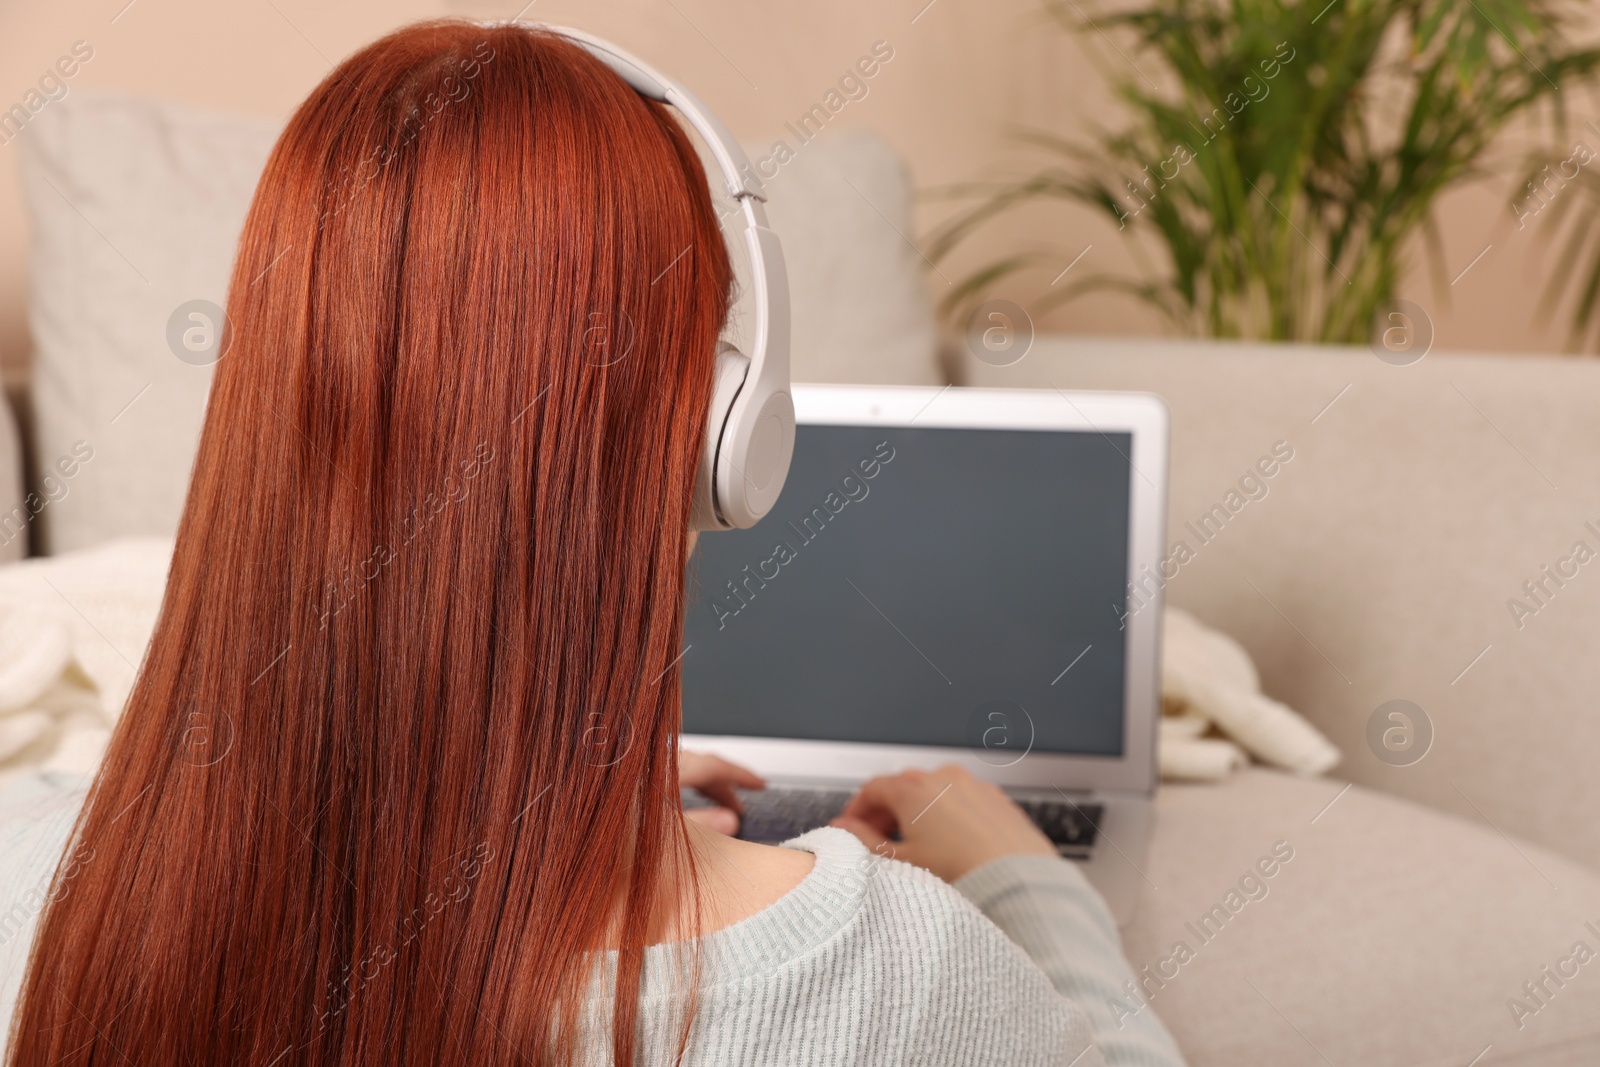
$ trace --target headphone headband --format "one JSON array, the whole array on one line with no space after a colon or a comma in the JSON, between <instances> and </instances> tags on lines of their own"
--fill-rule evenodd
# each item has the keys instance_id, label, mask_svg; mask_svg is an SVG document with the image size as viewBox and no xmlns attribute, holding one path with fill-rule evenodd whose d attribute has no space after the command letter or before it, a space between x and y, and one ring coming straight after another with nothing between
<instances>
[{"instance_id":1,"label":"headphone headband","mask_svg":"<svg viewBox=\"0 0 1600 1067\"><path fill-rule=\"evenodd\" d=\"M578 30L541 24L526 24L576 43L609 67L641 95L670 105L696 130L719 165L727 193L740 206L754 302L754 324L749 357L724 341L719 347L706 438L696 482L693 522L697 529L746 528L752 526L772 508L784 484L794 445L794 410L790 394L790 317L787 275L780 240L768 226L764 207L765 193L743 149L715 115L688 89L612 43Z\"/></svg>"}]
</instances>

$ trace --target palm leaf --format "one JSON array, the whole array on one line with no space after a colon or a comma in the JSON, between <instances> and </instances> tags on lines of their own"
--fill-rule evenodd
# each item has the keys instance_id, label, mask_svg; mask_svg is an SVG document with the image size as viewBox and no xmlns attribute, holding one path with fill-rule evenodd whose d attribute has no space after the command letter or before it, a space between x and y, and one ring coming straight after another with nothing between
<instances>
[{"instance_id":1,"label":"palm leaf","mask_svg":"<svg viewBox=\"0 0 1600 1067\"><path fill-rule=\"evenodd\" d=\"M1071 137L1040 128L1012 131L1017 145L1050 161L1030 174L1002 181L965 183L944 191L970 205L933 231L928 254L937 262L1004 215L1039 202L1077 203L1118 224L1134 250L1147 242L1160 251L1157 261L1132 279L1094 275L1045 293L1036 306L1048 310L1089 293L1116 289L1133 295L1184 328L1219 336L1364 342L1375 312L1394 297L1410 247L1420 240L1440 272L1435 206L1445 190L1482 172L1484 156L1508 121L1546 108L1557 131L1565 118L1559 88L1592 82L1600 66L1600 51L1570 46L1580 8L1570 0L1311 0L1141 0L1111 12L1084 0L1040 0L1046 19L1081 38L1127 116L1123 126ZM956 317L996 286L1061 259L1029 253L1003 257L974 270L940 306ZM1590 277L1578 289L1575 325L1585 330L1600 317L1600 241L1594 246L1579 240ZM1377 103L1401 108L1397 121L1376 122ZM1121 56L1101 57L1102 34L1115 38ZM1398 56L1387 45L1399 34L1406 46ZM1189 157L1172 170L1179 145Z\"/></svg>"}]
</instances>

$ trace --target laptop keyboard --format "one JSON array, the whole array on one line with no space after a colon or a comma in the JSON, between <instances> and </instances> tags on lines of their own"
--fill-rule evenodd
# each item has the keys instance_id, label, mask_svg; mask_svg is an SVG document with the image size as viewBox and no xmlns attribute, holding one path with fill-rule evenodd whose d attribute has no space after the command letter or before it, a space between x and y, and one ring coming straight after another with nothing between
<instances>
[{"instance_id":1,"label":"laptop keyboard","mask_svg":"<svg viewBox=\"0 0 1600 1067\"><path fill-rule=\"evenodd\" d=\"M852 791L836 791L773 786L759 791L739 791L744 807L739 837L746 840L771 843L785 841L829 822L841 811L852 795ZM1102 804L1061 800L1022 799L1016 802L1041 831L1054 843L1061 854L1073 858L1085 858L1095 842L1104 811ZM683 800L685 808L709 806L710 801L685 790Z\"/></svg>"},{"instance_id":2,"label":"laptop keyboard","mask_svg":"<svg viewBox=\"0 0 1600 1067\"><path fill-rule=\"evenodd\" d=\"M1016 801L1019 806L1063 854L1082 855L1094 846L1098 835L1098 826L1104 815L1104 805L1087 802L1024 799Z\"/></svg>"},{"instance_id":3,"label":"laptop keyboard","mask_svg":"<svg viewBox=\"0 0 1600 1067\"><path fill-rule=\"evenodd\" d=\"M829 822L841 811L853 794L849 791L826 791L770 787L764 790L739 792L745 808L741 818L740 838L753 841L781 842Z\"/></svg>"}]
</instances>

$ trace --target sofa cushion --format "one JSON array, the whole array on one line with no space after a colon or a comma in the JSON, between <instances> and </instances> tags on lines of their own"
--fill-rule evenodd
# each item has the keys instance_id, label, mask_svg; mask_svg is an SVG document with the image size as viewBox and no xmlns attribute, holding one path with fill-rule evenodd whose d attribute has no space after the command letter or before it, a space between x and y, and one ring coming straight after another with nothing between
<instances>
[{"instance_id":1,"label":"sofa cushion","mask_svg":"<svg viewBox=\"0 0 1600 1067\"><path fill-rule=\"evenodd\" d=\"M1172 485L1167 539L1188 544L1193 557L1170 568L1166 588L1172 602L1239 640L1257 663L1265 692L1308 716L1346 755L1336 772L1364 785L1479 818L1600 867L1600 779L1592 771L1600 730L1593 703L1600 690L1600 561L1577 563L1574 544L1600 555L1600 419L1600 362L1555 357L1430 355L1409 367L1387 364L1368 350L1196 342L1045 338L1018 363L999 369L968 358L968 381L979 385L1141 390L1160 393L1172 412ZM1432 748L1394 753L1381 743L1392 720L1378 710L1395 699L1414 703L1432 724ZM1273 448L1293 449L1288 463L1273 458Z\"/></svg>"},{"instance_id":2,"label":"sofa cushion","mask_svg":"<svg viewBox=\"0 0 1600 1067\"><path fill-rule=\"evenodd\" d=\"M224 302L235 245L256 181L280 126L275 122L211 114L176 105L84 90L42 115L23 146L24 189L33 229L31 322L35 341L33 391L40 462L68 453L74 441L87 440L96 452L65 498L42 515L36 549L46 553L84 547L121 535L170 534L177 526L212 370L177 358L167 340L170 317L187 301ZM792 296L794 377L798 380L933 383L941 380L932 307L917 252L899 235L909 229L909 184L903 165L879 137L845 131L807 142L767 182L770 221L786 247Z\"/></svg>"},{"instance_id":3,"label":"sofa cushion","mask_svg":"<svg viewBox=\"0 0 1600 1067\"><path fill-rule=\"evenodd\" d=\"M92 545L123 534L167 534L177 528L212 371L177 358L166 342L167 320L180 305L197 298L223 305L236 241L255 184L275 134L271 123L233 119L84 90L38 121L22 151L22 180L32 228L30 318L34 347L31 383L38 457L55 457L81 438L94 447L94 460L83 467L69 496L43 514L35 550L45 553Z\"/></svg>"},{"instance_id":4,"label":"sofa cushion","mask_svg":"<svg viewBox=\"0 0 1600 1067\"><path fill-rule=\"evenodd\" d=\"M904 163L879 135L863 129L820 135L796 149L794 157L765 182L769 223L782 240L791 287L793 375L795 381L877 384L943 384L946 376L938 357L939 339L924 261L902 235L912 232L912 184ZM735 255L741 291L747 288L744 256ZM754 160L767 151L752 143L746 148Z\"/></svg>"},{"instance_id":5,"label":"sofa cushion","mask_svg":"<svg viewBox=\"0 0 1600 1067\"><path fill-rule=\"evenodd\" d=\"M1148 1002L1172 1030L1193 1067L1364 1065L1368 1067L1576 1067L1600 1062L1600 874L1536 845L1500 835L1483 820L1468 821L1362 788L1251 769L1219 785L1173 785L1162 788L1138 911L1122 936L1134 970L1171 975ZM1537 1003L1524 988L1525 981L1546 986ZM1178 941L1193 953L1185 963L1174 959Z\"/></svg>"}]
</instances>

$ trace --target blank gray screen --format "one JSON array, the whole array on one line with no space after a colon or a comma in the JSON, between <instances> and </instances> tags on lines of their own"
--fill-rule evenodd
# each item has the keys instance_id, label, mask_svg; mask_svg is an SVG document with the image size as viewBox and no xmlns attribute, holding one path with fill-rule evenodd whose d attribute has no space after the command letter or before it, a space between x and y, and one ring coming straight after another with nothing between
<instances>
[{"instance_id":1,"label":"blank gray screen","mask_svg":"<svg viewBox=\"0 0 1600 1067\"><path fill-rule=\"evenodd\" d=\"M1130 474L1128 433L929 428L800 426L789 477L773 511L752 530L703 533L690 566L683 675L685 733L969 747L1112 756L1122 753Z\"/></svg>"}]
</instances>

